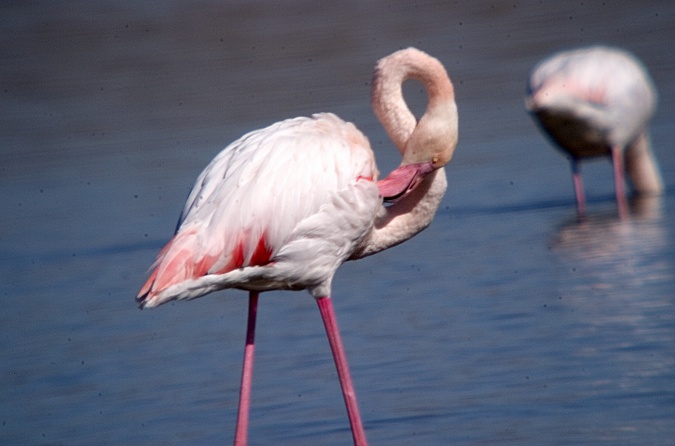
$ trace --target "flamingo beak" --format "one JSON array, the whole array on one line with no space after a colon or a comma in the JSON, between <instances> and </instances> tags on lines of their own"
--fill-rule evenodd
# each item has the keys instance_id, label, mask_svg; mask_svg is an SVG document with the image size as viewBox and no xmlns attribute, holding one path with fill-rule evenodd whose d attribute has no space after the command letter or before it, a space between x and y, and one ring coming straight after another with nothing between
<instances>
[{"instance_id":1,"label":"flamingo beak","mask_svg":"<svg viewBox=\"0 0 675 446\"><path fill-rule=\"evenodd\" d=\"M399 167L393 171L384 179L377 182L378 189L384 201L392 203L397 201L406 196L416 188L429 173L436 169L433 162L424 162L426 163L407 164Z\"/></svg>"}]
</instances>

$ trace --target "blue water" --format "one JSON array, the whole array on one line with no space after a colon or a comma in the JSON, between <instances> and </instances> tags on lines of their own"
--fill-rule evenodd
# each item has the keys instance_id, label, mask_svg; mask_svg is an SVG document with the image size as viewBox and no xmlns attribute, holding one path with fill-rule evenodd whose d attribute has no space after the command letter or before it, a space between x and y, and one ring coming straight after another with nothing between
<instances>
[{"instance_id":1,"label":"blue water","mask_svg":"<svg viewBox=\"0 0 675 446\"><path fill-rule=\"evenodd\" d=\"M414 45L442 59L455 83L460 117L460 144L448 171L449 189L433 225L413 240L371 258L344 264L334 280L334 300L370 444L403 445L662 445L675 444L675 110L675 48L672 44L675 4L663 2L467 2L398 4L393 2L324 6L306 3L186 2L81 2L1 5L0 132L0 353L0 444L229 444L233 439L247 308L246 293L232 291L140 312L132 301L157 251L169 238L194 177L223 146L245 132L283 118L329 110L355 122L369 137L384 173L398 164L397 155L369 108L369 82L374 61L398 48ZM650 69L661 94L652 129L652 139L668 190L664 197L632 202L629 219L617 219L609 163L600 161L584 166L589 219L577 222L568 164L539 132L524 111L522 99L528 68L554 50L600 41L633 50ZM340 390L317 307L307 293L275 292L264 294L260 302L250 433L250 445L345 445L351 438ZM415 85L405 87L414 110L422 110L425 97Z\"/></svg>"}]
</instances>

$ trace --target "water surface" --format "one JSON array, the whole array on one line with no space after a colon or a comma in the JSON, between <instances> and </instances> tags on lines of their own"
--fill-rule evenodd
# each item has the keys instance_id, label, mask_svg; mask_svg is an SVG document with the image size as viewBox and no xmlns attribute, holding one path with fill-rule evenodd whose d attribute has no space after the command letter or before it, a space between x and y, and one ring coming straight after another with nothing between
<instances>
[{"instance_id":1,"label":"water surface","mask_svg":"<svg viewBox=\"0 0 675 446\"><path fill-rule=\"evenodd\" d=\"M330 110L355 123L369 136L383 173L398 165L398 156L369 108L369 83L374 61L402 47L417 46L442 60L455 84L460 115L460 145L448 169L449 189L434 224L415 239L372 258L345 264L334 279L334 299L370 443L400 445L494 444L583 445L675 444L675 251L674 234L675 48L672 44L675 4L664 2L436 2L315 5L310 2L142 2L79 2L67 3L3 3L0 54L0 205L4 211L0 226L0 352L0 444L220 444L232 443L245 329L246 294L234 291L141 312L132 301L155 255L170 236L191 183L220 148L247 131L289 117ZM662 198L632 202L630 218L617 219L609 163L600 161L585 166L589 219L578 223L567 162L538 131L524 111L522 99L529 67L555 50L600 42L626 47L646 62L661 93L651 135L668 190ZM264 294L260 307L250 432L251 445L349 444L351 434L317 307L305 292ZM423 111L424 94L412 84L405 89L414 111Z\"/></svg>"}]
</instances>

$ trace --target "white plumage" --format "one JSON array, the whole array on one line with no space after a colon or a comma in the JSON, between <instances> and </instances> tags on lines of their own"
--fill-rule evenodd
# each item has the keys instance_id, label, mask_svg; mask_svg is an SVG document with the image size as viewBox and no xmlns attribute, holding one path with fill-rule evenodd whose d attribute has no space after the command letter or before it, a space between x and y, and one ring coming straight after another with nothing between
<instances>
[{"instance_id":1,"label":"white plumage","mask_svg":"<svg viewBox=\"0 0 675 446\"><path fill-rule=\"evenodd\" d=\"M373 80L372 106L403 157L401 166L379 182L373 154L367 139L354 125L328 113L286 120L247 134L225 148L206 168L198 178L181 215L176 234L159 254L152 273L136 298L143 307L153 307L174 299L195 298L219 289L236 288L249 290L249 315L235 445L246 445L253 360L255 323L259 292L274 289L306 289L316 298L328 336L346 404L355 444L366 445L366 439L330 298L332 277L343 261L370 255L409 239L430 224L439 206L447 185L443 166L450 161L457 143L457 112L452 85L441 63L417 49L410 48L395 53L378 62ZM408 79L420 80L427 90L430 102L418 124L402 97L401 84ZM388 207L383 206L383 198L397 201Z\"/></svg>"},{"instance_id":2,"label":"white plumage","mask_svg":"<svg viewBox=\"0 0 675 446\"><path fill-rule=\"evenodd\" d=\"M150 291L160 290L143 304L152 308L170 299L195 298L219 288L234 287L247 290L292 289L308 288L314 296L328 295L331 279L337 268L351 253L372 227L375 216L382 205L375 182L377 175L373 154L366 138L354 126L329 113L286 120L247 134L231 144L215 157L198 178L190 194L180 219L176 235L158 257L156 274Z\"/></svg>"},{"instance_id":3,"label":"white plumage","mask_svg":"<svg viewBox=\"0 0 675 446\"><path fill-rule=\"evenodd\" d=\"M571 159L578 210L581 215L584 210L584 196L579 163L583 159L610 155L613 160L617 200L621 214L625 214L626 208L623 186L624 178L624 166L635 191L642 194L656 194L662 192L663 186L658 167L650 146L647 126L655 110L657 97L655 88L647 71L639 60L624 50L602 46L584 48L556 53L535 66L530 75L526 105L543 129Z\"/></svg>"},{"instance_id":4,"label":"white plumage","mask_svg":"<svg viewBox=\"0 0 675 446\"><path fill-rule=\"evenodd\" d=\"M642 132L654 112L656 104L656 93L652 82L642 64L634 56L622 50L599 46L558 53L535 66L529 82L530 94L528 100L530 108L535 112L548 110L552 113L567 114L586 124L587 138L603 145L604 153L592 153L588 156L608 153L607 145L617 145L626 146ZM574 144L567 139L565 143L567 147Z\"/></svg>"}]
</instances>

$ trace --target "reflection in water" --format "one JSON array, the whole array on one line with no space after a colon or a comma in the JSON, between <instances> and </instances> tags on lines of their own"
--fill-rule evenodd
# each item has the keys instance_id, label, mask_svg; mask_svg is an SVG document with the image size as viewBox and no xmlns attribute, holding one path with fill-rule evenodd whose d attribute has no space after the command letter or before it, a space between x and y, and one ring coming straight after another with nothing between
<instances>
[{"instance_id":1,"label":"reflection in water","mask_svg":"<svg viewBox=\"0 0 675 446\"><path fill-rule=\"evenodd\" d=\"M634 288L652 280L663 280L672 278L672 271L663 256L655 255L662 250L667 240L667 232L661 219L661 198L657 196L651 197L634 197L630 203L631 213L629 217L624 219L617 218L616 213L591 216L580 222L575 218L571 221L564 223L554 239L553 246L563 262L569 265L580 277L579 286L583 288L605 289L620 293L631 293Z\"/></svg>"},{"instance_id":2,"label":"reflection in water","mask_svg":"<svg viewBox=\"0 0 675 446\"><path fill-rule=\"evenodd\" d=\"M662 253L667 247L666 219L662 218L662 206L660 197L634 198L630 204L631 214L628 218L618 218L616 214L591 216L582 222L572 221L564 224L555 237L553 248L568 274L562 273L562 281L558 283L562 299L566 300L574 314L565 332L578 346L578 355L591 356L597 361L610 361L614 369L608 383L620 384L627 389L633 387L642 388L644 383L624 383L635 376L657 376L670 369L675 360L667 349L649 347L672 338L672 318L665 310L672 305L670 289L675 277L670 259ZM648 363L638 355L650 350ZM589 339L594 339L593 348L589 348Z\"/></svg>"},{"instance_id":3,"label":"reflection in water","mask_svg":"<svg viewBox=\"0 0 675 446\"><path fill-rule=\"evenodd\" d=\"M633 200L630 205L631 215L621 220L616 214L591 216L583 222L571 221L564 224L554 237L553 250L563 267L558 280L561 301L569 311L561 317L559 335L565 338L568 348L563 363L572 364L572 375L577 387L573 397L597 414L616 405L619 400L628 410L617 417L617 428L644 434L635 416L635 412L649 413L651 407L667 404L665 397L652 397L654 388L662 388L671 378L675 361L670 346L673 342L672 289L674 276L671 262L666 254L668 232L660 198L648 197ZM591 369L595 370L592 377L586 373Z\"/></svg>"}]
</instances>

